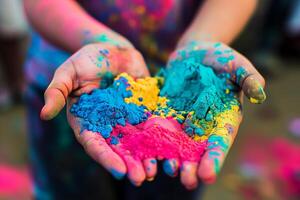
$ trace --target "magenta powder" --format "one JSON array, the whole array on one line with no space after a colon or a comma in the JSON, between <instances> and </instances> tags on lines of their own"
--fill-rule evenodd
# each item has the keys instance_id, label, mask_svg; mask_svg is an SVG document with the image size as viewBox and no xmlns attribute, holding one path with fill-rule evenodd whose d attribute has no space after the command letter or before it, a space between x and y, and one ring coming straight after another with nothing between
<instances>
[{"instance_id":1,"label":"magenta powder","mask_svg":"<svg viewBox=\"0 0 300 200\"><path fill-rule=\"evenodd\" d=\"M112 137L106 140L111 145L118 145L117 151L129 151L134 158L138 160L142 160L148 158L158 158L169 159L174 158L179 159L181 163L184 161L193 161L197 162L200 161L202 155L206 148L206 142L202 142L196 141L189 137L187 135L182 129L180 124L175 120L169 117L168 119L159 117L154 117L156 118L151 118L144 122L138 125L134 126L127 123L125 127L118 125L113 129Z\"/></svg>"}]
</instances>

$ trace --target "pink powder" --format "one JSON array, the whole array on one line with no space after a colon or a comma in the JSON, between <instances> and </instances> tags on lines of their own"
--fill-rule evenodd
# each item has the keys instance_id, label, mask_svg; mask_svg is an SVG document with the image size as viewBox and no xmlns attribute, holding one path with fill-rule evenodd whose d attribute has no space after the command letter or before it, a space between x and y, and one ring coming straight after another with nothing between
<instances>
[{"instance_id":1,"label":"pink powder","mask_svg":"<svg viewBox=\"0 0 300 200\"><path fill-rule=\"evenodd\" d=\"M15 167L3 164L0 164L0 195L17 196L23 194L31 194L32 185L31 184L30 176L28 170L24 169L19 169Z\"/></svg>"},{"instance_id":2,"label":"pink powder","mask_svg":"<svg viewBox=\"0 0 300 200\"><path fill-rule=\"evenodd\" d=\"M156 117L149 119L145 122L135 126L128 124L127 123L125 127L118 125L113 129L112 135L119 139L118 150L121 154L125 153L129 153L136 159L142 160L146 158L157 158L166 159L175 158L179 159L180 163L184 161L199 161L206 147L206 142L195 142L192 138L188 137L186 133L182 130L181 125L175 120L171 118L166 119L164 118ZM111 138L107 140L110 145L111 142Z\"/></svg>"}]
</instances>

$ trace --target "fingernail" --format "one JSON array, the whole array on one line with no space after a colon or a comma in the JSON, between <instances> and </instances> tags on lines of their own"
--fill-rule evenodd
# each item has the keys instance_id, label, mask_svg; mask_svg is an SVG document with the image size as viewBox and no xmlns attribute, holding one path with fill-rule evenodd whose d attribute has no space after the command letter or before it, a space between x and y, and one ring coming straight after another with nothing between
<instances>
[{"instance_id":1,"label":"fingernail","mask_svg":"<svg viewBox=\"0 0 300 200\"><path fill-rule=\"evenodd\" d=\"M197 186L197 184L194 184L186 186L186 189L189 190L194 190Z\"/></svg>"},{"instance_id":2,"label":"fingernail","mask_svg":"<svg viewBox=\"0 0 300 200\"><path fill-rule=\"evenodd\" d=\"M266 99L266 95L263 88L260 83L260 82L253 78L254 77L250 77L246 79L243 85L243 90L245 93L245 94L249 99L251 103L259 104L264 102Z\"/></svg>"},{"instance_id":3,"label":"fingernail","mask_svg":"<svg viewBox=\"0 0 300 200\"><path fill-rule=\"evenodd\" d=\"M118 170L114 169L110 169L111 174L115 177L113 178L117 178L115 179L120 180L124 177L125 173L119 172Z\"/></svg>"},{"instance_id":4,"label":"fingernail","mask_svg":"<svg viewBox=\"0 0 300 200\"><path fill-rule=\"evenodd\" d=\"M175 171L176 172L177 171L173 168L175 167L170 163L172 162L166 161L164 162L163 163L163 169L167 175L172 176L170 177L175 177L176 175Z\"/></svg>"},{"instance_id":5,"label":"fingernail","mask_svg":"<svg viewBox=\"0 0 300 200\"><path fill-rule=\"evenodd\" d=\"M137 187L140 186L141 186L142 182L138 182L130 180L130 181L133 185Z\"/></svg>"},{"instance_id":6,"label":"fingernail","mask_svg":"<svg viewBox=\"0 0 300 200\"><path fill-rule=\"evenodd\" d=\"M147 182L148 181L150 182L154 180L154 177L149 177L151 178L147 178Z\"/></svg>"},{"instance_id":7,"label":"fingernail","mask_svg":"<svg viewBox=\"0 0 300 200\"><path fill-rule=\"evenodd\" d=\"M153 164L156 164L158 162L154 159L152 159L149 161Z\"/></svg>"}]
</instances>

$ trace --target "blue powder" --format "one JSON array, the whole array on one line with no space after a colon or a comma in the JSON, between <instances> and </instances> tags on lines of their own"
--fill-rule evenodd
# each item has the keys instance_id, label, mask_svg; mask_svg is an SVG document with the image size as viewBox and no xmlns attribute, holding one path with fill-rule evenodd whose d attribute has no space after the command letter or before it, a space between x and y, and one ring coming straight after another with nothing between
<instances>
[{"instance_id":1,"label":"blue powder","mask_svg":"<svg viewBox=\"0 0 300 200\"><path fill-rule=\"evenodd\" d=\"M236 74L236 83L238 84L242 84L241 81L242 80L246 78L247 75L248 77L248 73L243 67L239 67L238 69L237 67Z\"/></svg>"},{"instance_id":2,"label":"blue powder","mask_svg":"<svg viewBox=\"0 0 300 200\"><path fill-rule=\"evenodd\" d=\"M105 72L107 73L98 73L97 76L101 78L100 84L100 88L103 89L107 88L108 87L113 84L114 79L114 75L110 72Z\"/></svg>"},{"instance_id":3,"label":"blue powder","mask_svg":"<svg viewBox=\"0 0 300 200\"><path fill-rule=\"evenodd\" d=\"M215 43L214 46L216 48L221 47L222 43L218 42L219 43Z\"/></svg>"},{"instance_id":4,"label":"blue powder","mask_svg":"<svg viewBox=\"0 0 300 200\"><path fill-rule=\"evenodd\" d=\"M218 50L217 49L214 53L214 55L222 55L222 51Z\"/></svg>"},{"instance_id":5,"label":"blue powder","mask_svg":"<svg viewBox=\"0 0 300 200\"><path fill-rule=\"evenodd\" d=\"M220 148L223 152L227 152L227 151L229 147L229 143L228 139L219 135L211 135L208 139L208 149Z\"/></svg>"},{"instance_id":6,"label":"blue powder","mask_svg":"<svg viewBox=\"0 0 300 200\"><path fill-rule=\"evenodd\" d=\"M123 136L122 132L121 134L120 132L118 135L118 138L122 138Z\"/></svg>"},{"instance_id":7,"label":"blue powder","mask_svg":"<svg viewBox=\"0 0 300 200\"><path fill-rule=\"evenodd\" d=\"M209 154L209 156L220 156L221 155L220 152L216 151L210 151Z\"/></svg>"},{"instance_id":8,"label":"blue powder","mask_svg":"<svg viewBox=\"0 0 300 200\"><path fill-rule=\"evenodd\" d=\"M119 139L117 137L113 136L112 135L110 143L113 145L117 145L119 143Z\"/></svg>"},{"instance_id":9,"label":"blue powder","mask_svg":"<svg viewBox=\"0 0 300 200\"><path fill-rule=\"evenodd\" d=\"M172 176L176 175L175 174L175 170L172 165L170 161L167 160L163 162L163 169L167 175Z\"/></svg>"},{"instance_id":10,"label":"blue powder","mask_svg":"<svg viewBox=\"0 0 300 200\"><path fill-rule=\"evenodd\" d=\"M113 168L109 170L114 177L118 180L121 180L125 175L125 173L122 173Z\"/></svg>"},{"instance_id":11,"label":"blue powder","mask_svg":"<svg viewBox=\"0 0 300 200\"><path fill-rule=\"evenodd\" d=\"M131 91L125 89L128 87L128 82L125 78L121 77L114 82L111 86L105 89L98 89L94 90L91 94L84 94L79 98L78 102L72 105L70 112L75 116L81 118L82 131L86 129L90 131L101 133L104 138L108 138L113 129L117 124L120 125L125 126L126 122L131 124L136 125L146 120L148 117L147 113L145 113L145 107L141 106L131 103L126 103L124 99L132 96Z\"/></svg>"},{"instance_id":12,"label":"blue powder","mask_svg":"<svg viewBox=\"0 0 300 200\"><path fill-rule=\"evenodd\" d=\"M154 159L152 159L149 161L153 164L156 164L158 162Z\"/></svg>"},{"instance_id":13,"label":"blue powder","mask_svg":"<svg viewBox=\"0 0 300 200\"><path fill-rule=\"evenodd\" d=\"M233 57L235 56L231 55L228 57L221 57L217 58L217 61L221 64L225 65L226 64L230 61L231 61L235 58Z\"/></svg>"},{"instance_id":14,"label":"blue powder","mask_svg":"<svg viewBox=\"0 0 300 200\"><path fill-rule=\"evenodd\" d=\"M196 128L195 130L195 134L197 134L199 136L203 136L205 133L203 129L201 128Z\"/></svg>"}]
</instances>

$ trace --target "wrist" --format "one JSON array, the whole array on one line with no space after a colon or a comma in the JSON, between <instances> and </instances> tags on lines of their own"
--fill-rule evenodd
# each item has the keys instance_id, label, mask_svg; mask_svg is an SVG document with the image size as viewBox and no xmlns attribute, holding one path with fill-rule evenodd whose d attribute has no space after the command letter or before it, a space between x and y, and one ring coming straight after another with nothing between
<instances>
[{"instance_id":1,"label":"wrist","mask_svg":"<svg viewBox=\"0 0 300 200\"><path fill-rule=\"evenodd\" d=\"M129 40L117 33L111 30L107 30L99 32L94 32L87 30L83 32L83 35L82 44L85 45L93 43L98 43L109 44L113 46L124 47L130 47L132 48L133 46Z\"/></svg>"},{"instance_id":2,"label":"wrist","mask_svg":"<svg viewBox=\"0 0 300 200\"><path fill-rule=\"evenodd\" d=\"M181 48L185 46L187 46L192 43L212 42L222 42L216 35L205 33L198 33L196 34L193 32L188 31L183 35L177 44L176 49Z\"/></svg>"}]
</instances>

